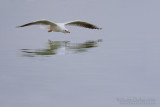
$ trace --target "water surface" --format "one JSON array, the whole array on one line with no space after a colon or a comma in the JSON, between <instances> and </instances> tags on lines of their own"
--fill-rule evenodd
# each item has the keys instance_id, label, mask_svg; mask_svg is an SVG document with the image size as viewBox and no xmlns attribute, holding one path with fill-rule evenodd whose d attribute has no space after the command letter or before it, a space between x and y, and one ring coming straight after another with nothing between
<instances>
[{"instance_id":1,"label":"water surface","mask_svg":"<svg viewBox=\"0 0 160 107\"><path fill-rule=\"evenodd\" d=\"M160 1L156 0L0 0L0 7L1 18L0 31L0 107L122 107L127 106L146 107L159 107L159 103L160 97L159 93L160 87L159 83L160 79L159 67L160 63L160 29L159 31L160 20L159 8ZM55 32L49 33L45 30L41 30L38 26L33 26L17 29L16 26L41 19L47 19L54 22L66 22L74 20L81 20L89 22L103 28L102 30L91 30L78 27L66 27L72 32L68 35ZM143 100L147 102L145 104L140 102Z\"/></svg>"}]
</instances>

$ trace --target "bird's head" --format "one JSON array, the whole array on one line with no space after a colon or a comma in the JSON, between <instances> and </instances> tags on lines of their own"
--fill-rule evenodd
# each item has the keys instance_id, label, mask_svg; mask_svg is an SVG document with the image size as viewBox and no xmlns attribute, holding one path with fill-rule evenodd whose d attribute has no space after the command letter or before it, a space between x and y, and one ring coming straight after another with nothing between
<instances>
[{"instance_id":1,"label":"bird's head","mask_svg":"<svg viewBox=\"0 0 160 107\"><path fill-rule=\"evenodd\" d=\"M63 30L63 33L69 33L71 32L67 29Z\"/></svg>"}]
</instances>

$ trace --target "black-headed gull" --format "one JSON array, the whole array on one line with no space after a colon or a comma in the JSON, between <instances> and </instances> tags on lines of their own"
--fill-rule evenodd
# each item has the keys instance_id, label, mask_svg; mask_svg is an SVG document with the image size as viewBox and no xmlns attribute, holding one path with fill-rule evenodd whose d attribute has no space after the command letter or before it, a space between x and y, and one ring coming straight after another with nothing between
<instances>
[{"instance_id":1,"label":"black-headed gull","mask_svg":"<svg viewBox=\"0 0 160 107\"><path fill-rule=\"evenodd\" d=\"M23 27L31 25L46 25L47 26L46 29L49 29L48 32L53 32L51 31L66 33L70 33L70 31L64 27L67 25L71 25L76 26L83 27L91 29L103 29L101 28L100 28L94 25L87 22L81 21L74 21L63 23L54 23L50 21L46 20L41 20L33 22L32 22L19 26L16 27Z\"/></svg>"}]
</instances>

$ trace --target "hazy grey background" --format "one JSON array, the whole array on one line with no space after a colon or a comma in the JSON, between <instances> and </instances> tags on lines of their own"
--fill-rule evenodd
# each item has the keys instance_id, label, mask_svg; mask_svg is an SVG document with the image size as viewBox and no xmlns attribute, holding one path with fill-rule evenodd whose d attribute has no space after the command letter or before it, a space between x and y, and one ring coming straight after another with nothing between
<instances>
[{"instance_id":1,"label":"hazy grey background","mask_svg":"<svg viewBox=\"0 0 160 107\"><path fill-rule=\"evenodd\" d=\"M160 87L159 83L160 79L160 47L160 1L158 0L0 0L0 80L0 107L108 107L137 106L141 107L146 106L154 106L159 107L160 93ZM48 57L44 56L28 57L24 57L20 49L38 49L45 48L48 40L59 41L84 42L88 40L96 40L101 39L104 41L99 44L99 47L93 48L84 53L61 55L53 55ZM38 26L33 26L24 28L16 29L15 26L40 19L47 19L56 22L64 22L74 20L84 20L95 24L103 28L103 30L91 30L75 27L68 27L72 33L65 35L62 33L49 33L45 30L41 30ZM153 104L132 104L122 105L118 99L130 99L128 98L141 99L152 99L156 102Z\"/></svg>"}]
</instances>

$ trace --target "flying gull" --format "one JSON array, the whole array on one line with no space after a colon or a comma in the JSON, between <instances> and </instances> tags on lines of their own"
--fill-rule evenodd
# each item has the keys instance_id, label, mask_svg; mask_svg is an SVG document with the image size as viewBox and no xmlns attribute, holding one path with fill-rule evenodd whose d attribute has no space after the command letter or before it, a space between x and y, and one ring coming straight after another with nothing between
<instances>
[{"instance_id":1,"label":"flying gull","mask_svg":"<svg viewBox=\"0 0 160 107\"><path fill-rule=\"evenodd\" d=\"M98 27L97 26L87 22L81 21L72 21L64 23L54 23L50 21L46 20L41 20L33 22L32 22L19 26L16 27L23 27L33 25L45 25L45 29L49 29L48 32L52 32L52 31L56 32L69 33L71 32L67 29L64 27L68 25L68 26L72 25L70 26L76 26L92 29L103 29Z\"/></svg>"}]
</instances>

